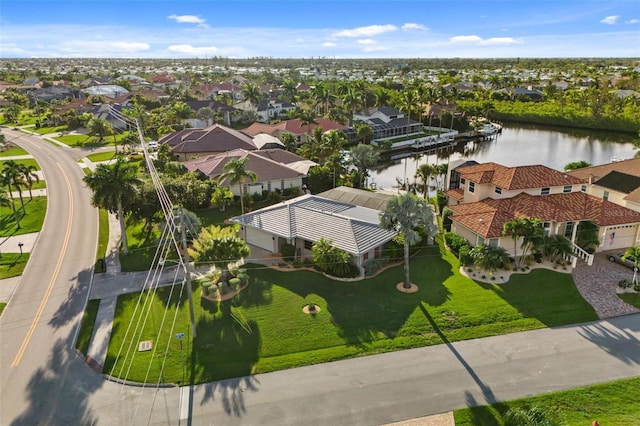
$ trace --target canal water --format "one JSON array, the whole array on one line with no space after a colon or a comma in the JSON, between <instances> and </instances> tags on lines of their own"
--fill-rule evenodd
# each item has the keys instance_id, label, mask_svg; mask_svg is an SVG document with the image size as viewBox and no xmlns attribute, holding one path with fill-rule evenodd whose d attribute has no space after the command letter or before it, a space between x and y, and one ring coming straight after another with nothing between
<instances>
[{"instance_id":1,"label":"canal water","mask_svg":"<svg viewBox=\"0 0 640 426\"><path fill-rule=\"evenodd\" d=\"M503 132L489 140L475 142L461 143L451 147L442 148L436 151L398 153L384 160L380 167L370 170L369 184L374 184L379 188L390 190L397 187L399 182L406 178L409 183L413 183L416 169L421 163L440 164L459 159L475 160L480 163L493 162L507 166L533 165L541 164L561 171L567 163L584 160L594 165L602 164L617 160L632 158L636 151L633 145L633 135L536 127L508 126L503 127Z\"/></svg>"}]
</instances>

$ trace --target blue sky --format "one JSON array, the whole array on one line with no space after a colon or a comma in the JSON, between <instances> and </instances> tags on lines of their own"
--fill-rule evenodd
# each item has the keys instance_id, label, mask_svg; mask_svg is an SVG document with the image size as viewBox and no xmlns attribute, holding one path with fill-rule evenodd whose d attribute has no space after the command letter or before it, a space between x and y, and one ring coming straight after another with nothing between
<instances>
[{"instance_id":1,"label":"blue sky","mask_svg":"<svg viewBox=\"0 0 640 426\"><path fill-rule=\"evenodd\" d=\"M76 1L54 0L0 0L0 57L61 57L198 58L217 56L245 58L258 56L307 58L312 57L359 58L546 57L640 57L640 0L511 0L507 1L365 0L328 1L324 0L266 0L258 1L226 0L167 1L163 0L90 0Z\"/></svg>"}]
</instances>

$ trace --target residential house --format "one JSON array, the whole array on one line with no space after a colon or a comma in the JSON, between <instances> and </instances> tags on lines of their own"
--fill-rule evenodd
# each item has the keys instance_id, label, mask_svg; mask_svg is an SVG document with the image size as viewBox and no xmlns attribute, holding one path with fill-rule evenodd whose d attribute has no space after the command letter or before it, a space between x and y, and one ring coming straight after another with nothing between
<instances>
[{"instance_id":1,"label":"residential house","mask_svg":"<svg viewBox=\"0 0 640 426\"><path fill-rule=\"evenodd\" d=\"M261 100L255 109L255 112L259 121L265 123L271 120L277 120L288 116L290 111L295 111L297 107L293 104L276 98L267 98Z\"/></svg>"},{"instance_id":2,"label":"residential house","mask_svg":"<svg viewBox=\"0 0 640 426\"><path fill-rule=\"evenodd\" d=\"M88 87L82 90L90 96L104 96L108 98L117 98L128 94L130 92L123 87L116 85L107 84L103 85L100 85Z\"/></svg>"},{"instance_id":3,"label":"residential house","mask_svg":"<svg viewBox=\"0 0 640 426\"><path fill-rule=\"evenodd\" d=\"M194 112L194 116L202 108L210 108L216 116L220 117L228 127L231 125L231 114L235 109L231 106L215 100L197 100L193 101L184 101ZM184 120L192 127L197 128L207 127L213 123L210 122L206 122L197 118Z\"/></svg>"},{"instance_id":4,"label":"residential house","mask_svg":"<svg viewBox=\"0 0 640 426\"><path fill-rule=\"evenodd\" d=\"M185 161L197 157L202 157L225 152L237 149L252 150L256 150L260 148L280 148L282 145L277 139L273 138L266 143L263 141L258 141L258 145L254 142L254 138L241 132L219 124L215 124L211 126L203 129L186 129L178 131L165 135L158 140L159 144L167 144L171 147L171 151L180 159Z\"/></svg>"},{"instance_id":5,"label":"residential house","mask_svg":"<svg viewBox=\"0 0 640 426\"><path fill-rule=\"evenodd\" d=\"M606 164L582 168L567 172L567 174L577 178L583 179L583 191L598 198L604 199L627 208L640 212L640 157L626 160L612 162Z\"/></svg>"},{"instance_id":6,"label":"residential house","mask_svg":"<svg viewBox=\"0 0 640 426\"><path fill-rule=\"evenodd\" d=\"M311 257L312 244L323 238L331 241L334 246L350 254L363 275L363 265L367 260L381 257L384 245L396 235L396 231L389 231L379 227L379 217L391 196L350 188L339 187L332 190L333 194L323 193L315 195L307 194L230 219L234 222L240 224L243 237L247 243L272 253L279 253L284 243L295 245L297 257ZM352 202L339 201L334 198L348 197Z\"/></svg>"},{"instance_id":7,"label":"residential house","mask_svg":"<svg viewBox=\"0 0 640 426\"><path fill-rule=\"evenodd\" d=\"M54 100L62 100L83 98L86 96L78 89L73 88L66 86L58 85L56 86L52 86L45 88L38 89L27 92L27 96L29 99L31 105L35 105L37 101L43 101L49 103Z\"/></svg>"},{"instance_id":8,"label":"residential house","mask_svg":"<svg viewBox=\"0 0 640 426\"><path fill-rule=\"evenodd\" d=\"M241 131L244 133L254 136L260 133L265 133L276 137L281 138L283 134L288 133L293 134L296 138L297 144L300 145L307 142L313 135L315 128L321 127L324 132L335 130L346 130L347 126L337 122L326 119L322 117L317 117L315 123L307 124L303 124L300 119L295 119L283 121L275 124L258 123L254 123Z\"/></svg>"},{"instance_id":9,"label":"residential house","mask_svg":"<svg viewBox=\"0 0 640 426\"><path fill-rule=\"evenodd\" d=\"M406 137L413 135L417 137L424 135L424 127L421 122L411 119L402 112L395 108L391 107L374 107L356 113L353 118L353 126L348 128L344 131L351 143L357 141L357 133L354 126L359 123L366 123L372 128L374 135L372 143L377 143L386 139L390 139Z\"/></svg>"},{"instance_id":10,"label":"residential house","mask_svg":"<svg viewBox=\"0 0 640 426\"><path fill-rule=\"evenodd\" d=\"M451 230L467 239L472 245L481 244L504 247L513 256L513 240L508 236L502 236L503 225L516 218L536 218L542 220L546 235L565 235L574 245L574 254L590 262L592 257L575 245L577 229L581 222L589 221L598 226L598 246L595 251L625 248L640 243L640 212L635 211L583 192L584 179L540 165L512 167L507 167L494 163L457 165L453 163L448 174L449 189L446 193L449 207L453 212Z\"/></svg>"},{"instance_id":11,"label":"residential house","mask_svg":"<svg viewBox=\"0 0 640 426\"><path fill-rule=\"evenodd\" d=\"M241 148L230 151L188 161L183 164L190 171L199 171L208 178L217 179L223 172L224 166L232 159L247 159L246 169L255 173L257 177L256 183L247 182L244 183L243 194L260 194L264 191L270 192L281 191L294 188L301 189L307 176L308 168L316 164L296 155L279 149L272 149L264 151L248 151ZM224 179L220 184L228 186L233 194L239 197L240 193L238 185L231 185ZM300 166L304 164L306 168Z\"/></svg>"}]
</instances>

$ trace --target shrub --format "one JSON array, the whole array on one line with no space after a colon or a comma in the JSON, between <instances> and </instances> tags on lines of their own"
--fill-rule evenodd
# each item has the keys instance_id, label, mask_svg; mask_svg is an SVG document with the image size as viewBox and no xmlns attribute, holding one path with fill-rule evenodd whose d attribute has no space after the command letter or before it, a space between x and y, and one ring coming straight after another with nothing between
<instances>
[{"instance_id":1,"label":"shrub","mask_svg":"<svg viewBox=\"0 0 640 426\"><path fill-rule=\"evenodd\" d=\"M282 199L282 194L281 196L280 192L271 192L266 196L267 200L275 204L276 203L280 202ZM280 190L275 190L278 191Z\"/></svg>"},{"instance_id":2,"label":"shrub","mask_svg":"<svg viewBox=\"0 0 640 426\"><path fill-rule=\"evenodd\" d=\"M386 244L383 250L384 256L388 258L392 261L395 261L403 258L404 254L403 249L404 251L402 235L398 234L390 241Z\"/></svg>"},{"instance_id":3,"label":"shrub","mask_svg":"<svg viewBox=\"0 0 640 426\"><path fill-rule=\"evenodd\" d=\"M640 292L640 285L636 284L637 285L634 285L633 289L635 290L633 291Z\"/></svg>"},{"instance_id":4,"label":"shrub","mask_svg":"<svg viewBox=\"0 0 640 426\"><path fill-rule=\"evenodd\" d=\"M290 262L294 259L295 253L295 246L291 244L287 243L284 243L281 247L281 251L283 259Z\"/></svg>"},{"instance_id":5,"label":"shrub","mask_svg":"<svg viewBox=\"0 0 640 426\"><path fill-rule=\"evenodd\" d=\"M451 227L452 221L450 217L453 213L453 211L449 208L445 206L441 211L442 211L442 224L445 231L449 232Z\"/></svg>"},{"instance_id":6,"label":"shrub","mask_svg":"<svg viewBox=\"0 0 640 426\"><path fill-rule=\"evenodd\" d=\"M618 287L622 288L623 289L631 288L632 284L633 283L626 279L623 279L618 282Z\"/></svg>"},{"instance_id":7,"label":"shrub","mask_svg":"<svg viewBox=\"0 0 640 426\"><path fill-rule=\"evenodd\" d=\"M359 270L352 262L349 254L332 245L332 241L322 238L318 241L313 243L312 250L312 254L314 263L319 270L336 277L353 277L359 275Z\"/></svg>"},{"instance_id":8,"label":"shrub","mask_svg":"<svg viewBox=\"0 0 640 426\"><path fill-rule=\"evenodd\" d=\"M229 286L227 282L226 281L222 281L217 284L218 288L221 294L226 294L229 288Z\"/></svg>"},{"instance_id":9,"label":"shrub","mask_svg":"<svg viewBox=\"0 0 640 426\"><path fill-rule=\"evenodd\" d=\"M460 261L460 263L464 266L468 266L472 264L473 264L473 258L471 255L471 247L467 244L460 246L458 257Z\"/></svg>"},{"instance_id":10,"label":"shrub","mask_svg":"<svg viewBox=\"0 0 640 426\"><path fill-rule=\"evenodd\" d=\"M437 192L436 200L437 198L438 211L440 211L444 213L443 211L445 208L447 204L447 198L444 192L443 192L439 190Z\"/></svg>"},{"instance_id":11,"label":"shrub","mask_svg":"<svg viewBox=\"0 0 640 426\"><path fill-rule=\"evenodd\" d=\"M377 259L370 259L363 263L363 267L365 271L365 276L370 276L374 274L384 266L388 261L388 260L384 258L381 258Z\"/></svg>"},{"instance_id":12,"label":"shrub","mask_svg":"<svg viewBox=\"0 0 640 426\"><path fill-rule=\"evenodd\" d=\"M251 196L254 202L258 202L262 200L264 198L262 193L261 193L255 192L257 193L252 194L252 196Z\"/></svg>"},{"instance_id":13,"label":"shrub","mask_svg":"<svg viewBox=\"0 0 640 426\"><path fill-rule=\"evenodd\" d=\"M444 235L445 241L447 245L453 253L457 255L460 249L463 245L469 245L468 241L463 237L455 233L451 232L446 232Z\"/></svg>"},{"instance_id":14,"label":"shrub","mask_svg":"<svg viewBox=\"0 0 640 426\"><path fill-rule=\"evenodd\" d=\"M242 281L238 278L233 278L229 280L229 286L234 290L238 290L240 286L241 282Z\"/></svg>"}]
</instances>

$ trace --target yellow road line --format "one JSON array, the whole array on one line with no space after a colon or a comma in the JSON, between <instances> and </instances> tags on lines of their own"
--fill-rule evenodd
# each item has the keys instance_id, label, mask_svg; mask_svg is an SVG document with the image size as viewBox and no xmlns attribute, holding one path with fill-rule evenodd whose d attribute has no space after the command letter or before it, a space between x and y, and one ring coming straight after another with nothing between
<instances>
[{"instance_id":1,"label":"yellow road line","mask_svg":"<svg viewBox=\"0 0 640 426\"><path fill-rule=\"evenodd\" d=\"M69 213L67 227L61 251L58 259L57 264L47 289L29 329L11 365L12 368L17 366L20 362L23 355L30 341L52 291L61 267L63 258L66 252L70 237L73 214L73 201L70 182L69 179L61 165L58 162L57 165L60 169L65 180L69 197Z\"/></svg>"}]
</instances>

